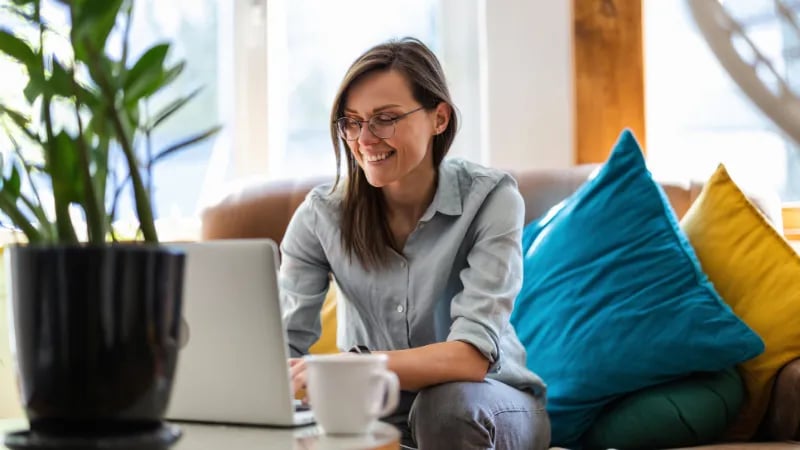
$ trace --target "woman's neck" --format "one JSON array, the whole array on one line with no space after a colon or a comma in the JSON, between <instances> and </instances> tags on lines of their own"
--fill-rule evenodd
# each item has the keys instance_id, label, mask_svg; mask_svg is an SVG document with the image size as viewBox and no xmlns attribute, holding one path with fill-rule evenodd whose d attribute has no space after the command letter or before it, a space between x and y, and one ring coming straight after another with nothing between
<instances>
[{"instance_id":1,"label":"woman's neck","mask_svg":"<svg viewBox=\"0 0 800 450\"><path fill-rule=\"evenodd\" d=\"M407 223L416 223L422 216L434 198L437 181L436 170L431 166L426 167L420 167L399 181L390 185L384 186L382 190L390 219L395 218Z\"/></svg>"}]
</instances>

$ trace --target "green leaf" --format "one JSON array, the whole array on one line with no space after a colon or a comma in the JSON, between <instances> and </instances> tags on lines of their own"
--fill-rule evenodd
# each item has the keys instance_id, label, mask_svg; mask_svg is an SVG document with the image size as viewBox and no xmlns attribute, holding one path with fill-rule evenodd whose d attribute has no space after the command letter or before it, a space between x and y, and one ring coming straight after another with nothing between
<instances>
[{"instance_id":1,"label":"green leaf","mask_svg":"<svg viewBox=\"0 0 800 450\"><path fill-rule=\"evenodd\" d=\"M9 178L5 180L4 189L11 195L15 198L19 197L21 190L21 176L19 171L16 165L12 165L11 173Z\"/></svg>"},{"instance_id":2,"label":"green leaf","mask_svg":"<svg viewBox=\"0 0 800 450\"><path fill-rule=\"evenodd\" d=\"M76 59L86 62L90 61L92 54L98 54L103 52L109 35L116 22L117 16L122 4L122 0L71 0L71 39Z\"/></svg>"},{"instance_id":3,"label":"green leaf","mask_svg":"<svg viewBox=\"0 0 800 450\"><path fill-rule=\"evenodd\" d=\"M93 108L102 103L102 99L98 98L99 94L84 86L76 80L72 70L67 70L54 56L52 74L48 82L49 92L53 95L58 95L67 98L77 98L81 104Z\"/></svg>"},{"instance_id":4,"label":"green leaf","mask_svg":"<svg viewBox=\"0 0 800 450\"><path fill-rule=\"evenodd\" d=\"M27 129L28 119L17 112L6 109L6 113L11 113L9 115L20 130L31 142L38 144L40 143L39 137L30 129L28 127ZM7 134L13 142L14 140L10 130L5 126L7 124L2 123L4 129ZM0 169L2 166L0 163ZM1 105L0 109L2 109Z\"/></svg>"},{"instance_id":5,"label":"green leaf","mask_svg":"<svg viewBox=\"0 0 800 450\"><path fill-rule=\"evenodd\" d=\"M103 85L107 85L111 91L111 95L98 94L98 104L104 103L114 104L120 87L120 78L117 74L119 65L117 61L112 60L109 56L104 53L98 53L89 61L84 62L87 68L90 76L100 92L104 92Z\"/></svg>"},{"instance_id":6,"label":"green leaf","mask_svg":"<svg viewBox=\"0 0 800 450\"><path fill-rule=\"evenodd\" d=\"M11 135L8 136L12 142L14 149L14 153L25 172L25 174L30 184L30 189L35 198L31 199L24 195L20 195L19 198L35 216L38 220L40 225L40 229L45 239L54 239L56 233L55 228L42 207L42 201L35 183L34 182L31 174L34 170L33 164L26 160L19 145ZM2 167L0 167L0 172L2 172Z\"/></svg>"},{"instance_id":7,"label":"green leaf","mask_svg":"<svg viewBox=\"0 0 800 450\"><path fill-rule=\"evenodd\" d=\"M139 123L140 115L139 107L138 103L133 103L131 104L127 104L125 110L127 119L129 124L132 128L136 128Z\"/></svg>"},{"instance_id":8,"label":"green leaf","mask_svg":"<svg viewBox=\"0 0 800 450\"><path fill-rule=\"evenodd\" d=\"M186 147L202 142L220 131L223 127L219 126L215 126L205 131L197 134L186 139L167 148L155 155L149 163L150 166Z\"/></svg>"},{"instance_id":9,"label":"green leaf","mask_svg":"<svg viewBox=\"0 0 800 450\"><path fill-rule=\"evenodd\" d=\"M215 126L205 131L197 134L178 143L167 148L156 155L148 162L148 166L152 166L182 149L194 144L201 142L219 132L223 128L220 126ZM124 189L131 180L130 172L116 188L112 198L112 219L115 215L115 213L120 196Z\"/></svg>"},{"instance_id":10,"label":"green leaf","mask_svg":"<svg viewBox=\"0 0 800 450\"><path fill-rule=\"evenodd\" d=\"M41 77L37 75L31 75L28 82L26 86L23 90L23 93L27 101L31 104L35 103L36 98L40 96L43 92L44 83Z\"/></svg>"},{"instance_id":11,"label":"green leaf","mask_svg":"<svg viewBox=\"0 0 800 450\"><path fill-rule=\"evenodd\" d=\"M51 95L57 95L66 98L70 98L74 96L73 81L72 76L61 64L54 56L52 63L52 72L47 87Z\"/></svg>"},{"instance_id":12,"label":"green leaf","mask_svg":"<svg viewBox=\"0 0 800 450\"><path fill-rule=\"evenodd\" d=\"M36 62L32 65L28 66L29 79L27 84L23 91L23 93L30 104L33 104L37 97L38 97L44 93L47 86L42 67L42 54L38 52L35 54L36 58Z\"/></svg>"},{"instance_id":13,"label":"green leaf","mask_svg":"<svg viewBox=\"0 0 800 450\"><path fill-rule=\"evenodd\" d=\"M58 191L60 198L67 202L81 203L84 197L84 192L80 170L78 150L75 140L64 131L61 131L55 138L55 147L51 153L51 160L47 161L46 170L51 174L54 193Z\"/></svg>"},{"instance_id":14,"label":"green leaf","mask_svg":"<svg viewBox=\"0 0 800 450\"><path fill-rule=\"evenodd\" d=\"M10 5L4 4L0 4L0 12L5 15L6 13L14 15L27 25L32 24L36 24L40 22L35 18L34 14L29 13L24 9L29 9L22 7L22 8ZM44 28L49 29L46 24Z\"/></svg>"},{"instance_id":15,"label":"green leaf","mask_svg":"<svg viewBox=\"0 0 800 450\"><path fill-rule=\"evenodd\" d=\"M126 75L124 86L126 103L131 104L136 102L140 99L148 96L155 92L159 88L166 76L163 66L169 49L169 44L159 44L150 48L143 54Z\"/></svg>"},{"instance_id":16,"label":"green leaf","mask_svg":"<svg viewBox=\"0 0 800 450\"><path fill-rule=\"evenodd\" d=\"M15 59L29 68L34 67L39 64L36 52L25 42L11 33L5 30L0 30L0 51Z\"/></svg>"},{"instance_id":17,"label":"green leaf","mask_svg":"<svg viewBox=\"0 0 800 450\"><path fill-rule=\"evenodd\" d=\"M98 146L93 146L90 150L90 157L95 164L95 170L93 178L95 192L98 198L103 200L105 204L108 173L109 140L100 136Z\"/></svg>"},{"instance_id":18,"label":"green leaf","mask_svg":"<svg viewBox=\"0 0 800 450\"><path fill-rule=\"evenodd\" d=\"M73 98L78 97L81 103L91 106L95 106L99 103L97 94L91 91L74 80L72 73L66 68L54 57L52 60L52 71L47 79L42 78L41 73L37 73L31 74L27 85L23 92L30 103L33 103L38 96L44 93L54 96L59 96L65 98Z\"/></svg>"},{"instance_id":19,"label":"green leaf","mask_svg":"<svg viewBox=\"0 0 800 450\"><path fill-rule=\"evenodd\" d=\"M4 114L10 117L10 118L16 125L22 129L27 129L28 124L30 123L29 119L22 114L0 104L0 115Z\"/></svg>"},{"instance_id":20,"label":"green leaf","mask_svg":"<svg viewBox=\"0 0 800 450\"><path fill-rule=\"evenodd\" d=\"M16 202L16 198L13 198L6 190L4 185L0 190L0 209L11 219L13 223L25 233L30 243L37 243L42 242L43 238L42 234L21 211Z\"/></svg>"},{"instance_id":21,"label":"green leaf","mask_svg":"<svg viewBox=\"0 0 800 450\"><path fill-rule=\"evenodd\" d=\"M89 122L85 129L95 134L100 137L106 137L111 131L111 125L108 119L105 115L98 115L96 114L91 117Z\"/></svg>"},{"instance_id":22,"label":"green leaf","mask_svg":"<svg viewBox=\"0 0 800 450\"><path fill-rule=\"evenodd\" d=\"M157 113L155 115L152 121L148 126L150 130L154 129L164 121L183 107L201 92L203 88L197 88L188 95L181 97L169 104L163 109Z\"/></svg>"},{"instance_id":23,"label":"green leaf","mask_svg":"<svg viewBox=\"0 0 800 450\"><path fill-rule=\"evenodd\" d=\"M168 85L174 81L182 73L185 68L185 62L180 62L174 66L166 71L164 78L158 88L158 90Z\"/></svg>"}]
</instances>

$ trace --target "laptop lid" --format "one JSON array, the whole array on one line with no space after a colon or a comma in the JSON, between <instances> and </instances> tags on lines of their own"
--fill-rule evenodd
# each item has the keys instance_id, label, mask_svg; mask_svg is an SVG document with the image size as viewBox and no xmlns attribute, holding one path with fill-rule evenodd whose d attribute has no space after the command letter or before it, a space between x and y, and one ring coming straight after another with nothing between
<instances>
[{"instance_id":1,"label":"laptop lid","mask_svg":"<svg viewBox=\"0 0 800 450\"><path fill-rule=\"evenodd\" d=\"M278 252L274 242L266 239L226 240L171 244L184 250L187 256L184 278L183 311L185 332L181 339L183 346L179 353L175 379L166 419L214 422L288 426L296 424L287 358L286 334L282 321L277 284Z\"/></svg>"}]
</instances>

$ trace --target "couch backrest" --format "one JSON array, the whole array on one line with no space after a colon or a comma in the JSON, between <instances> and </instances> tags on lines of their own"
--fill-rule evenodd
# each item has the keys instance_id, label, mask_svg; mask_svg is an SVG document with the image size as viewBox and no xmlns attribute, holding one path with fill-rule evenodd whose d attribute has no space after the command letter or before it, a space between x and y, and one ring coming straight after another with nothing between
<instances>
[{"instance_id":1,"label":"couch backrest","mask_svg":"<svg viewBox=\"0 0 800 450\"><path fill-rule=\"evenodd\" d=\"M219 202L205 209L202 214L201 239L268 238L280 242L291 217L308 192L315 186L331 180L327 178L315 178L294 181L266 182L238 189L228 194ZM512 173L518 182L520 191L525 201L526 211L526 223L544 214L553 206L570 195L592 175L598 165L582 165L564 169L541 169ZM678 217L682 217L700 192L702 184L688 181L659 181ZM780 225L780 205L775 206L775 201L761 197L753 199L773 222Z\"/></svg>"},{"instance_id":2,"label":"couch backrest","mask_svg":"<svg viewBox=\"0 0 800 450\"><path fill-rule=\"evenodd\" d=\"M520 192L525 200L526 208L526 223L540 217L555 205L576 191L583 183L587 181L600 166L596 165L582 165L563 169L538 169L512 173L518 183ZM666 193L673 208L679 218L683 216L702 189L702 184L686 181L661 181L660 184Z\"/></svg>"}]
</instances>

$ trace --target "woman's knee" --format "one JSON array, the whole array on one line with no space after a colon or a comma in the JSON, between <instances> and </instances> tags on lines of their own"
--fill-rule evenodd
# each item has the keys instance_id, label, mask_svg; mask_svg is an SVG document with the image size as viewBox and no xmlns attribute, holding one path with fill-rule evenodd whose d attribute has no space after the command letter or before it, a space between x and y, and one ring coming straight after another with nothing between
<instances>
[{"instance_id":1,"label":"woman's knee","mask_svg":"<svg viewBox=\"0 0 800 450\"><path fill-rule=\"evenodd\" d=\"M549 421L546 413L537 400L527 394L505 386L496 386L492 380L481 383L462 382L448 383L427 388L419 392L410 413L409 424L413 438L421 450L444 448L483 449L487 448L508 449L546 449L549 445Z\"/></svg>"},{"instance_id":2,"label":"woman's knee","mask_svg":"<svg viewBox=\"0 0 800 450\"><path fill-rule=\"evenodd\" d=\"M412 408L409 421L413 437L421 449L434 448L490 448L494 439L494 430L490 412L471 394L478 383L454 382L426 388L419 392ZM466 439L470 446L457 445L463 439ZM441 447L447 443L450 447Z\"/></svg>"}]
</instances>

